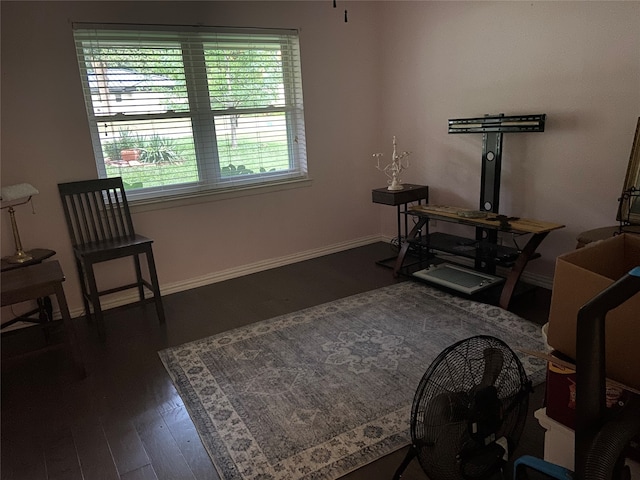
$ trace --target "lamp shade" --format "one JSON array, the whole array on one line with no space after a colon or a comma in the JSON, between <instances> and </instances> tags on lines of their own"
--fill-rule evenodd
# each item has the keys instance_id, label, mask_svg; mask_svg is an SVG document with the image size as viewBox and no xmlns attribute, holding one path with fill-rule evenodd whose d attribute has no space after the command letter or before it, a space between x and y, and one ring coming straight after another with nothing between
<instances>
[{"instance_id":1,"label":"lamp shade","mask_svg":"<svg viewBox=\"0 0 640 480\"><path fill-rule=\"evenodd\" d=\"M29 197L37 194L40 192L30 184L26 183L22 183L14 185L0 188L0 201L4 202L8 202L17 200Z\"/></svg>"}]
</instances>

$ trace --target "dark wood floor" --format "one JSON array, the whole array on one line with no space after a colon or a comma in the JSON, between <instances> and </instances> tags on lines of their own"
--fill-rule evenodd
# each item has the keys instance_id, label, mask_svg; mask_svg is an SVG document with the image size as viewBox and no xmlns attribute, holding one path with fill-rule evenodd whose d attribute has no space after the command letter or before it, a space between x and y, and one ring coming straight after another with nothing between
<instances>
[{"instance_id":1,"label":"dark wood floor","mask_svg":"<svg viewBox=\"0 0 640 480\"><path fill-rule=\"evenodd\" d=\"M374 261L390 255L389 245L379 243L164 297L167 320L166 327L159 326L152 304L107 314L107 341L100 344L93 328L82 319L75 319L82 349L90 374L82 381L74 377L66 350L16 357L16 352L42 341L43 334L36 328L19 334L2 336L1 478L30 480L51 479L124 479L215 479L219 478L170 379L156 354L158 350L221 332L225 330L394 283L390 270L376 265ZM550 296L548 291L537 289L515 300L513 311L540 324L546 322ZM402 450L347 475L348 479L390 479L407 450ZM531 414L516 456L526 453L541 456L543 432ZM417 462L412 462L403 479L425 479ZM531 398L530 412L541 407L544 389L541 385Z\"/></svg>"}]
</instances>

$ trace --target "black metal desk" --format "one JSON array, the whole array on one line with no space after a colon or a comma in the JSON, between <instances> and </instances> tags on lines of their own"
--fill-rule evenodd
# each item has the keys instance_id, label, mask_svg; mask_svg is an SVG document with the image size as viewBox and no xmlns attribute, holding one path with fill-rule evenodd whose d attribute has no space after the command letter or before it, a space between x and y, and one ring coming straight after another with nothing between
<instances>
[{"instance_id":1,"label":"black metal desk","mask_svg":"<svg viewBox=\"0 0 640 480\"><path fill-rule=\"evenodd\" d=\"M403 190L388 190L387 187L377 188L372 190L372 202L396 207L397 211L397 227L398 249L402 248L403 238L407 239L408 227L407 212L409 204L415 202L420 206L423 201L428 204L429 186L410 184L403 184ZM378 261L377 263L383 266L390 266L385 263L396 259L396 256ZM404 236L402 226L402 217L404 214Z\"/></svg>"}]
</instances>

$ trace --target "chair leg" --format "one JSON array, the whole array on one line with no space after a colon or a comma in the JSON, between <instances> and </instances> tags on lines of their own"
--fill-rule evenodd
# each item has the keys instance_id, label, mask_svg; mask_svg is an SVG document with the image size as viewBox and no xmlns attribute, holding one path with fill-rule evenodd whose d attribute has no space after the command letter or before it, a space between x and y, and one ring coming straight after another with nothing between
<instances>
[{"instance_id":1,"label":"chair leg","mask_svg":"<svg viewBox=\"0 0 640 480\"><path fill-rule=\"evenodd\" d=\"M160 323L163 324L165 323L165 316L160 290L153 254L152 250L153 249L149 248L146 253L148 267L150 278L154 296L154 300L156 307L158 318Z\"/></svg>"},{"instance_id":2,"label":"chair leg","mask_svg":"<svg viewBox=\"0 0 640 480\"><path fill-rule=\"evenodd\" d=\"M84 266L82 260L76 257L76 266L79 277L81 288L82 298L84 306L86 319L90 322L92 321L92 314L89 301L89 294L87 286L87 281L88 281Z\"/></svg>"},{"instance_id":3,"label":"chair leg","mask_svg":"<svg viewBox=\"0 0 640 480\"><path fill-rule=\"evenodd\" d=\"M138 286L139 300L142 301L145 299L144 288L144 283L143 283L141 267L140 257L137 253L134 257L135 270L136 274L136 278Z\"/></svg>"},{"instance_id":4,"label":"chair leg","mask_svg":"<svg viewBox=\"0 0 640 480\"><path fill-rule=\"evenodd\" d=\"M96 322L98 335L101 340L105 340L105 328L103 314L101 308L99 294L92 264L89 264L86 269L87 278L89 286L91 303L92 303Z\"/></svg>"}]
</instances>

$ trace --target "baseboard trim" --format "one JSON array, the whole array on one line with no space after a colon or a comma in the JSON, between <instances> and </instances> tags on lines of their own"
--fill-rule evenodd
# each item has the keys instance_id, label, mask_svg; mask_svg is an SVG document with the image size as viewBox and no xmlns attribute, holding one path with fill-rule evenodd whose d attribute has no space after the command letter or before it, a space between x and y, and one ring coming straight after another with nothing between
<instances>
[{"instance_id":1,"label":"baseboard trim","mask_svg":"<svg viewBox=\"0 0 640 480\"><path fill-rule=\"evenodd\" d=\"M205 275L161 286L161 294L164 296L204 286L287 265L367 245L385 240L379 235L357 238L356 239L318 248L295 253L281 257L270 259L215 272ZM106 310L128 304L137 300L137 293L133 290L102 298L102 310ZM80 308L71 310L71 317L84 315L84 310Z\"/></svg>"},{"instance_id":2,"label":"baseboard trim","mask_svg":"<svg viewBox=\"0 0 640 480\"><path fill-rule=\"evenodd\" d=\"M172 294L267 270L355 248L378 242L391 243L391 237L377 235L373 235L296 253L215 272L162 286L161 291L163 296ZM133 291L128 291L104 298L102 304L104 310L122 306L137 300L137 293ZM544 288L551 289L553 281L552 277L528 272L524 272L521 278L526 283ZM84 312L82 307L73 309L70 313L72 317L83 316ZM59 310L53 314L55 318L60 318ZM459 263L464 263L464 259L460 259Z\"/></svg>"},{"instance_id":3,"label":"baseboard trim","mask_svg":"<svg viewBox=\"0 0 640 480\"><path fill-rule=\"evenodd\" d=\"M528 272L524 272L521 278L525 282L530 284L536 286L550 290L552 290L553 284L553 277L551 276L532 273Z\"/></svg>"}]
</instances>

